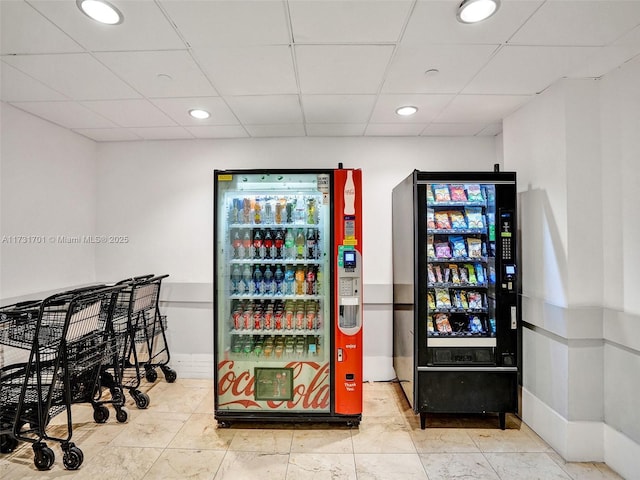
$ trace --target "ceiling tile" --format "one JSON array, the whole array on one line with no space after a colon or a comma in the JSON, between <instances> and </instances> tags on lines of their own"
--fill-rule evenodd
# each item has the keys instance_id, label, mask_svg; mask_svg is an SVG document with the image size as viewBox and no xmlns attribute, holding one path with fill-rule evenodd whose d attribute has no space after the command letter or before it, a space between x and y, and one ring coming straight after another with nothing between
<instances>
[{"instance_id":1,"label":"ceiling tile","mask_svg":"<svg viewBox=\"0 0 640 480\"><path fill-rule=\"evenodd\" d=\"M294 94L298 92L297 84L294 69L291 49L289 45L279 46L255 46L225 47L194 49L194 54L200 64L221 94L226 95L267 94Z\"/></svg>"},{"instance_id":2,"label":"ceiling tile","mask_svg":"<svg viewBox=\"0 0 640 480\"><path fill-rule=\"evenodd\" d=\"M402 40L402 44L422 45L427 44L500 44L506 42L545 0L534 0L502 1L500 8L494 15L485 21L477 24L464 24L458 21L456 17L457 9L461 2L460 0L418 0L409 21Z\"/></svg>"},{"instance_id":3,"label":"ceiling tile","mask_svg":"<svg viewBox=\"0 0 640 480\"><path fill-rule=\"evenodd\" d=\"M58 91L75 100L90 100L138 98L139 94L91 56L90 54L84 53L80 54L38 55L22 55L3 57L3 61L11 65L53 89Z\"/></svg>"},{"instance_id":4,"label":"ceiling tile","mask_svg":"<svg viewBox=\"0 0 640 480\"><path fill-rule=\"evenodd\" d=\"M86 137L99 142L120 141L128 141L141 140L141 138L133 133L131 129L121 128L99 128L95 129L91 128L80 128L72 130L75 132Z\"/></svg>"},{"instance_id":5,"label":"ceiling tile","mask_svg":"<svg viewBox=\"0 0 640 480\"><path fill-rule=\"evenodd\" d=\"M179 49L186 46L154 1L122 1L114 3L123 14L125 20L119 25L102 25L91 19L81 12L74 0L57 1L43 0L29 2L44 15L88 50L93 51L111 51Z\"/></svg>"},{"instance_id":6,"label":"ceiling tile","mask_svg":"<svg viewBox=\"0 0 640 480\"><path fill-rule=\"evenodd\" d=\"M403 93L407 92L424 93L458 93L488 61L498 47L497 45L450 45L406 46L398 46L382 90L386 93ZM437 72L424 73L430 69L436 69Z\"/></svg>"},{"instance_id":7,"label":"ceiling tile","mask_svg":"<svg viewBox=\"0 0 640 480\"><path fill-rule=\"evenodd\" d=\"M531 96L523 95L458 95L453 100L434 120L437 123L496 123L512 113L525 103L531 99Z\"/></svg>"},{"instance_id":8,"label":"ceiling tile","mask_svg":"<svg viewBox=\"0 0 640 480\"><path fill-rule=\"evenodd\" d=\"M426 124L431 122L455 96L451 95L406 94L405 94L391 94L387 95L380 95L377 102L370 123L389 124L397 123L400 124ZM418 108L418 112L412 116L406 117L400 116L395 113L397 107L411 105Z\"/></svg>"},{"instance_id":9,"label":"ceiling tile","mask_svg":"<svg viewBox=\"0 0 640 480\"><path fill-rule=\"evenodd\" d=\"M305 136L305 130L304 125L300 123L301 124L290 124L268 125L244 125L251 137L284 137Z\"/></svg>"},{"instance_id":10,"label":"ceiling tile","mask_svg":"<svg viewBox=\"0 0 640 480\"><path fill-rule=\"evenodd\" d=\"M238 120L221 97L190 97L188 98L179 98L151 99L150 101L164 112L175 121L178 125L189 126L216 125L234 125L239 124ZM188 112L192 109L202 109L208 111L211 115L208 119L200 120L193 118Z\"/></svg>"},{"instance_id":11,"label":"ceiling tile","mask_svg":"<svg viewBox=\"0 0 640 480\"><path fill-rule=\"evenodd\" d=\"M109 52L95 54L96 58L145 97L152 97L214 96L218 94L191 56L188 51L155 51L151 52Z\"/></svg>"},{"instance_id":12,"label":"ceiling tile","mask_svg":"<svg viewBox=\"0 0 640 480\"><path fill-rule=\"evenodd\" d=\"M117 125L123 127L146 127L173 126L176 124L159 109L148 101L140 99L133 100L95 101L90 101L82 102L83 105L111 120Z\"/></svg>"},{"instance_id":13,"label":"ceiling tile","mask_svg":"<svg viewBox=\"0 0 640 480\"><path fill-rule=\"evenodd\" d=\"M422 136L473 136L479 133L486 126L483 124L470 124L458 123L454 124L432 123L426 127L422 133Z\"/></svg>"},{"instance_id":14,"label":"ceiling tile","mask_svg":"<svg viewBox=\"0 0 640 480\"><path fill-rule=\"evenodd\" d=\"M325 136L330 137L337 136L362 136L364 133L367 125L365 123L361 124L307 124L306 128L308 136Z\"/></svg>"},{"instance_id":15,"label":"ceiling tile","mask_svg":"<svg viewBox=\"0 0 640 480\"><path fill-rule=\"evenodd\" d=\"M191 47L197 47L268 44L266 45L285 44L290 43L290 37L284 3L280 1L268 0L244 1L187 1L163 0L159 3L168 13L182 35Z\"/></svg>"},{"instance_id":16,"label":"ceiling tile","mask_svg":"<svg viewBox=\"0 0 640 480\"><path fill-rule=\"evenodd\" d=\"M66 34L26 3L21 1L0 1L0 54L58 53L77 52L82 51L82 47Z\"/></svg>"},{"instance_id":17,"label":"ceiling tile","mask_svg":"<svg viewBox=\"0 0 640 480\"><path fill-rule=\"evenodd\" d=\"M66 128L96 128L113 127L115 126L112 122L78 103L69 101L47 101L45 102L12 102L11 104L16 107L49 121L57 124Z\"/></svg>"},{"instance_id":18,"label":"ceiling tile","mask_svg":"<svg viewBox=\"0 0 640 480\"><path fill-rule=\"evenodd\" d=\"M147 127L141 128L139 127L130 129L131 132L146 140L175 139L192 139L195 137L184 128L179 126L171 126L167 127Z\"/></svg>"},{"instance_id":19,"label":"ceiling tile","mask_svg":"<svg viewBox=\"0 0 640 480\"><path fill-rule=\"evenodd\" d=\"M378 92L381 84L394 47L390 45L335 45L329 46L311 45L295 46L301 93L308 94L327 93L348 94L352 93L367 94L374 94Z\"/></svg>"},{"instance_id":20,"label":"ceiling tile","mask_svg":"<svg viewBox=\"0 0 640 480\"><path fill-rule=\"evenodd\" d=\"M202 126L184 127L197 138L205 139L206 138L245 138L250 136L242 126L235 126Z\"/></svg>"},{"instance_id":21,"label":"ceiling tile","mask_svg":"<svg viewBox=\"0 0 640 480\"><path fill-rule=\"evenodd\" d=\"M597 52L599 47L571 47L517 46L504 46L498 52L469 84L464 88L463 93L468 94L535 94L541 92L560 78L567 75L582 65L589 57Z\"/></svg>"},{"instance_id":22,"label":"ceiling tile","mask_svg":"<svg viewBox=\"0 0 640 480\"><path fill-rule=\"evenodd\" d=\"M67 100L67 97L34 79L5 63L0 63L1 78L0 82L1 100L6 101L22 101Z\"/></svg>"},{"instance_id":23,"label":"ceiling tile","mask_svg":"<svg viewBox=\"0 0 640 480\"><path fill-rule=\"evenodd\" d=\"M394 42L398 40L411 6L413 2L403 0L366 2L356 1L329 1L289 0L288 4L291 18L294 42L299 43L371 43Z\"/></svg>"},{"instance_id":24,"label":"ceiling tile","mask_svg":"<svg viewBox=\"0 0 640 480\"><path fill-rule=\"evenodd\" d=\"M594 46L608 45L636 26L640 24L640 2L636 1L589 0L564 0L560 1L547 1L523 26L509 41L511 43L529 45L554 45L573 46L577 45Z\"/></svg>"},{"instance_id":25,"label":"ceiling tile","mask_svg":"<svg viewBox=\"0 0 640 480\"><path fill-rule=\"evenodd\" d=\"M250 125L283 124L291 124L302 123L302 113L298 96L296 95L267 95L263 96L232 96L226 98L228 105L243 124Z\"/></svg>"},{"instance_id":26,"label":"ceiling tile","mask_svg":"<svg viewBox=\"0 0 640 480\"><path fill-rule=\"evenodd\" d=\"M372 110L376 100L376 95L302 95L302 101L305 118L306 123L366 123L371 115Z\"/></svg>"},{"instance_id":27,"label":"ceiling tile","mask_svg":"<svg viewBox=\"0 0 640 480\"><path fill-rule=\"evenodd\" d=\"M370 123L367 127L365 133L366 136L419 136L427 124L378 124Z\"/></svg>"}]
</instances>

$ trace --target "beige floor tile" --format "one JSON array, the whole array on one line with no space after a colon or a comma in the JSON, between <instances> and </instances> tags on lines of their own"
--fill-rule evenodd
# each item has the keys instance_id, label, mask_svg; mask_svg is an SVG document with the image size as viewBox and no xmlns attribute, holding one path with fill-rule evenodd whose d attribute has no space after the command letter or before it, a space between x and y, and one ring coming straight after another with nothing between
<instances>
[{"instance_id":1,"label":"beige floor tile","mask_svg":"<svg viewBox=\"0 0 640 480\"><path fill-rule=\"evenodd\" d=\"M453 453L480 452L479 448L464 429L436 428L430 428L423 430L415 430L411 431L411 437L418 453Z\"/></svg>"},{"instance_id":2,"label":"beige floor tile","mask_svg":"<svg viewBox=\"0 0 640 480\"><path fill-rule=\"evenodd\" d=\"M129 422L123 430L111 441L109 445L114 446L131 447L138 446L164 448L170 443L178 432L184 425L190 415L185 413L171 413L145 410L138 415L133 421Z\"/></svg>"},{"instance_id":3,"label":"beige floor tile","mask_svg":"<svg viewBox=\"0 0 640 480\"><path fill-rule=\"evenodd\" d=\"M193 413L202 402L209 392L209 388L199 388L192 386L186 386L177 383L173 384L162 383L155 386L149 391L150 405L155 411L164 412L176 412Z\"/></svg>"},{"instance_id":4,"label":"beige floor tile","mask_svg":"<svg viewBox=\"0 0 640 480\"><path fill-rule=\"evenodd\" d=\"M214 394L213 389L209 389L206 394L201 401L194 411L194 413L208 413L213 414L215 409L214 401Z\"/></svg>"},{"instance_id":5,"label":"beige floor tile","mask_svg":"<svg viewBox=\"0 0 640 480\"><path fill-rule=\"evenodd\" d=\"M353 446L350 429L298 429L293 432L293 438L291 446L291 452L317 453L346 454L353 454Z\"/></svg>"},{"instance_id":6,"label":"beige floor tile","mask_svg":"<svg viewBox=\"0 0 640 480\"><path fill-rule=\"evenodd\" d=\"M185 479L202 480L209 480L214 477L225 455L224 451L186 449L172 449L170 448L163 451L163 452L143 478L143 480L181 480Z\"/></svg>"},{"instance_id":7,"label":"beige floor tile","mask_svg":"<svg viewBox=\"0 0 640 480\"><path fill-rule=\"evenodd\" d=\"M484 453L485 457L496 472L501 480L571 480L571 477L566 473L545 453Z\"/></svg>"},{"instance_id":8,"label":"beige floor tile","mask_svg":"<svg viewBox=\"0 0 640 480\"><path fill-rule=\"evenodd\" d=\"M274 454L287 454L290 452L293 434L292 430L281 429L277 430L269 429L237 429L233 438L229 446L229 451L240 452L256 452Z\"/></svg>"},{"instance_id":9,"label":"beige floor tile","mask_svg":"<svg viewBox=\"0 0 640 480\"><path fill-rule=\"evenodd\" d=\"M287 470L286 480L357 480L354 456L351 454L346 454L326 453L322 454L316 453L291 453L289 460L289 464Z\"/></svg>"},{"instance_id":10,"label":"beige floor tile","mask_svg":"<svg viewBox=\"0 0 640 480\"><path fill-rule=\"evenodd\" d=\"M526 432L514 429L508 429L504 430L496 429L467 429L469 435L478 447L481 452L549 452L553 450L542 441L530 435Z\"/></svg>"},{"instance_id":11,"label":"beige floor tile","mask_svg":"<svg viewBox=\"0 0 640 480\"><path fill-rule=\"evenodd\" d=\"M486 459L481 453L431 453L429 454L421 454L420 458L430 480L464 479L485 480L499 480L498 476L492 467Z\"/></svg>"},{"instance_id":12,"label":"beige floor tile","mask_svg":"<svg viewBox=\"0 0 640 480\"><path fill-rule=\"evenodd\" d=\"M235 430L231 429L219 429L213 415L208 413L200 414L193 413L178 432L170 443L168 448L195 449L227 450L235 434Z\"/></svg>"},{"instance_id":13,"label":"beige floor tile","mask_svg":"<svg viewBox=\"0 0 640 480\"><path fill-rule=\"evenodd\" d=\"M276 454L249 452L227 451L215 477L214 480L285 480L289 458L289 454Z\"/></svg>"},{"instance_id":14,"label":"beige floor tile","mask_svg":"<svg viewBox=\"0 0 640 480\"><path fill-rule=\"evenodd\" d=\"M358 480L428 480L427 475L418 455L419 454L385 454L355 454L356 471Z\"/></svg>"},{"instance_id":15,"label":"beige floor tile","mask_svg":"<svg viewBox=\"0 0 640 480\"><path fill-rule=\"evenodd\" d=\"M416 449L407 426L389 421L375 423L361 423L360 427L352 431L353 448L355 453L416 453Z\"/></svg>"},{"instance_id":16,"label":"beige floor tile","mask_svg":"<svg viewBox=\"0 0 640 480\"><path fill-rule=\"evenodd\" d=\"M605 464L604 463L590 462L566 462L561 456L554 452L548 454L549 457L574 479L579 480L621 480L622 478Z\"/></svg>"}]
</instances>

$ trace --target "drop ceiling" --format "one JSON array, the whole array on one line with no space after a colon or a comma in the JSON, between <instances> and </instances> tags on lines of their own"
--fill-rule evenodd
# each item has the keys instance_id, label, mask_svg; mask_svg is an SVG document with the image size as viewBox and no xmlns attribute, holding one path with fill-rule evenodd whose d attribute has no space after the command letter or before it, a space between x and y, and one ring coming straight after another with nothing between
<instances>
[{"instance_id":1,"label":"drop ceiling","mask_svg":"<svg viewBox=\"0 0 640 480\"><path fill-rule=\"evenodd\" d=\"M308 136L494 136L502 131L502 120L561 78L599 78L640 54L640 0L503 0L497 14L480 24L466 25L455 20L459 0L357 0L339 1L285 0L229 1L207 0L110 0L125 16L123 23L114 26L100 25L80 12L74 0L0 0L1 34L0 38L1 101L97 141ZM418 114L404 118L394 114L400 105L416 105ZM206 108L212 116L198 121L187 114L191 108Z\"/></svg>"}]
</instances>

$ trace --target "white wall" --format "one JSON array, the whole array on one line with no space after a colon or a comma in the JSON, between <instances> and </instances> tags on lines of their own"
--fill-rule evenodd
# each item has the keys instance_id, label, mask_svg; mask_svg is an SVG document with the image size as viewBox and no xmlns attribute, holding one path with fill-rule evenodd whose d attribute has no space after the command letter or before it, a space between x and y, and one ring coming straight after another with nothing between
<instances>
[{"instance_id":1,"label":"white wall","mask_svg":"<svg viewBox=\"0 0 640 480\"><path fill-rule=\"evenodd\" d=\"M636 478L640 468L640 414L631 399L640 398L640 378L637 374L640 351L639 287L640 255L639 251L640 217L637 212L640 177L638 170L640 149L640 63L637 59L600 80L565 80L555 85L504 121L504 168L518 171L522 251L524 343L523 404L524 419L568 460L604 460L626 478Z\"/></svg>"},{"instance_id":2,"label":"white wall","mask_svg":"<svg viewBox=\"0 0 640 480\"><path fill-rule=\"evenodd\" d=\"M336 168L341 161L346 168L359 167L363 169L365 317L365 377L370 380L388 380L395 376L392 367L391 189L414 170L492 170L497 157L494 138L481 138L295 138L104 143L98 146L98 179L97 230L107 235L127 235L128 243L120 245L99 245L96 250L96 266L98 279L111 280L148 272L169 274L165 296L172 320L170 335L172 354L184 372L210 374L212 349L213 249L213 169L278 168Z\"/></svg>"},{"instance_id":3,"label":"white wall","mask_svg":"<svg viewBox=\"0 0 640 480\"><path fill-rule=\"evenodd\" d=\"M64 243L61 237L78 237L95 235L96 177L96 144L90 140L16 109L1 102L0 186L0 298L7 299L95 281L94 246L80 237L80 243Z\"/></svg>"}]
</instances>

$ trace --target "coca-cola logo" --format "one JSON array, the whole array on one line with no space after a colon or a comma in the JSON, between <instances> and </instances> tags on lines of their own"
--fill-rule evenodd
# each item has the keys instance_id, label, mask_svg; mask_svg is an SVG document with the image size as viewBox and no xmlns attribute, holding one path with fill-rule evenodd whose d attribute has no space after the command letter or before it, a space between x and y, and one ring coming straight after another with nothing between
<instances>
[{"instance_id":1,"label":"coca-cola logo","mask_svg":"<svg viewBox=\"0 0 640 480\"><path fill-rule=\"evenodd\" d=\"M355 189L353 188L347 188L349 189L345 189L344 192L345 196L355 195Z\"/></svg>"},{"instance_id":2,"label":"coca-cola logo","mask_svg":"<svg viewBox=\"0 0 640 480\"><path fill-rule=\"evenodd\" d=\"M330 405L329 364L321 364L314 362L289 362L284 368L293 368L293 394L291 400L270 400L259 403L255 399L255 377L251 371L247 370L238 371L234 370L235 362L231 360L226 360L219 363L218 368L218 378L217 393L222 402L218 406L225 407L234 405L246 408L290 409L301 407L306 410L326 410ZM233 399L226 401L229 396Z\"/></svg>"}]
</instances>

